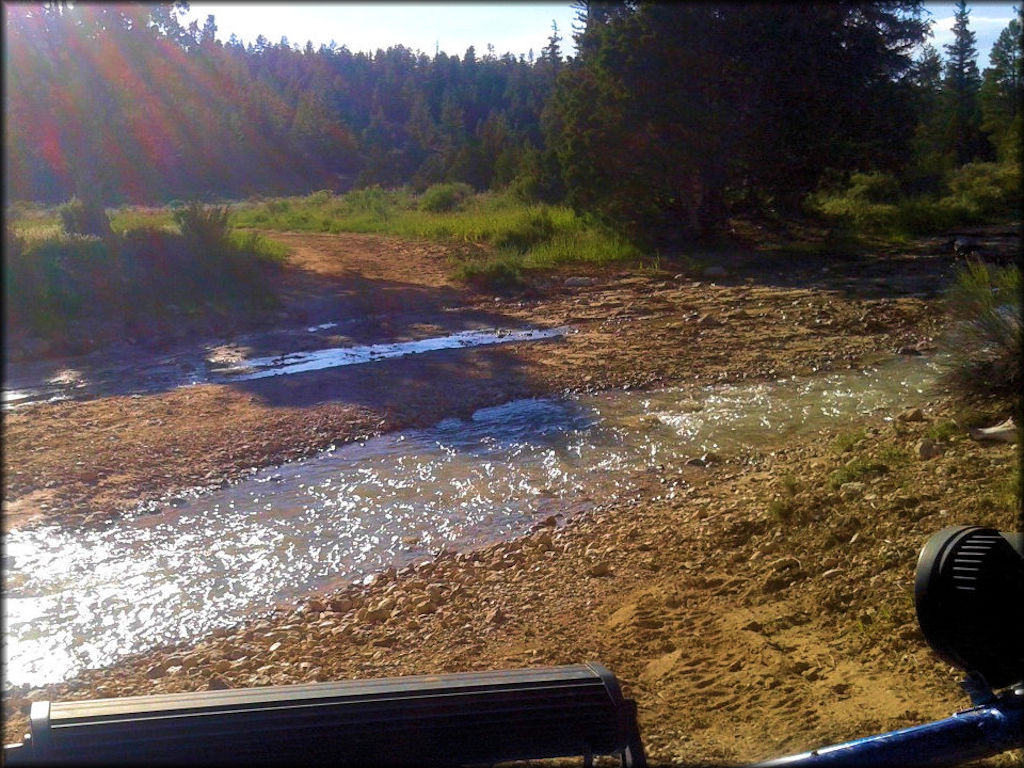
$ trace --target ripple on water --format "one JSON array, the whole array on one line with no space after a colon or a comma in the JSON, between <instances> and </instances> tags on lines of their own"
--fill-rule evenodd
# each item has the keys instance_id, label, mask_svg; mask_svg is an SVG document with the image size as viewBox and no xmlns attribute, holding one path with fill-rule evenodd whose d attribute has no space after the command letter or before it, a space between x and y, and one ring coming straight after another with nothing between
<instances>
[{"instance_id":1,"label":"ripple on water","mask_svg":"<svg viewBox=\"0 0 1024 768\"><path fill-rule=\"evenodd\" d=\"M466 549L525 532L538 518L558 510L587 509L587 499L631 498L637 474L710 451L729 452L771 445L790 432L814 430L882 408L898 409L920 400L935 374L934 364L919 359L891 364L880 371L842 373L773 383L639 393L608 392L566 400L530 399L482 409L466 420L446 419L432 428L389 435L329 450L310 459L256 472L243 482L208 493L183 495L154 514L139 513L98 530L67 530L48 525L5 535L5 678L15 683L59 681L81 668L108 665L122 654L189 639L246 618L322 586L422 559L441 549Z\"/></svg>"}]
</instances>

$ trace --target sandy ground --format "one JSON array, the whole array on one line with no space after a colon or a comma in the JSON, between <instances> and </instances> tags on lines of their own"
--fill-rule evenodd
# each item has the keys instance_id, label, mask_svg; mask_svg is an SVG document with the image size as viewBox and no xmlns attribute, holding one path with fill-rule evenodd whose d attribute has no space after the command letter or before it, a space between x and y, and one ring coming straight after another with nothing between
<instances>
[{"instance_id":1,"label":"sandy ground","mask_svg":"<svg viewBox=\"0 0 1024 768\"><path fill-rule=\"evenodd\" d=\"M951 404L938 396L920 415L865 421L863 438L845 454L834 446L841 430L789 441L778 449L724 457L707 467L673 466L648 479L637 499L564 524L555 520L524 538L477 553L446 555L367 585L346 587L182 648L158 649L56 686L6 692L5 742L20 740L31 700L94 697L601 660L639 702L644 743L655 762L750 761L944 716L967 704L950 669L931 654L915 625L910 589L917 551L931 533L949 524L978 523L1014 528L1014 512L998 495L1018 458L1014 446L975 443L961 430L941 443L941 455L921 460L916 448L931 426L954 417ZM746 252L718 255L724 277L666 263L659 269L568 270L543 276L518 295L496 297L466 290L447 279L448 252L443 246L375 236L274 234L294 251L281 285L285 301L271 328L202 341L207 361L280 351L282 329L350 318L337 334L310 339L311 348L424 338L477 327L572 326L563 339L425 354L367 365L228 384L209 384L27 406L4 415L4 524L7 529L45 519L92 526L141 502L187 488L227 483L254 467L273 465L349 440L459 415L519 397L573 391L761 380L861 365L915 349L930 353L943 322L938 296L952 263L940 240L923 242L903 255L829 263L794 256L755 260ZM894 448L910 459L842 493L828 482L852 457L892 456ZM176 340L156 351L134 348L117 352L128 366L195 356L198 340ZM53 375L90 376L91 358L27 361Z\"/></svg>"}]
</instances>

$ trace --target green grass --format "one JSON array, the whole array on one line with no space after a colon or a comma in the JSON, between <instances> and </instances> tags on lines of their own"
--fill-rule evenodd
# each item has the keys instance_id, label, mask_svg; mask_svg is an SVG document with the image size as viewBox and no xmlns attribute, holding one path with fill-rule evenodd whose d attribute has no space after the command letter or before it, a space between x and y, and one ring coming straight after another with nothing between
<instances>
[{"instance_id":1,"label":"green grass","mask_svg":"<svg viewBox=\"0 0 1024 768\"><path fill-rule=\"evenodd\" d=\"M843 467L835 471L829 479L829 486L833 491L839 488L845 483L858 481L862 479L888 473L891 469L887 463L867 457L857 457Z\"/></svg>"},{"instance_id":2,"label":"green grass","mask_svg":"<svg viewBox=\"0 0 1024 768\"><path fill-rule=\"evenodd\" d=\"M956 422L951 420L945 420L940 422L936 422L930 425L925 434L930 438L936 441L948 441L960 435L962 431Z\"/></svg>"},{"instance_id":3,"label":"green grass","mask_svg":"<svg viewBox=\"0 0 1024 768\"><path fill-rule=\"evenodd\" d=\"M157 208L132 206L119 208L109 212L112 230L116 233L122 233L126 231L142 229L165 229L169 231L176 229L173 217L173 210L168 207Z\"/></svg>"},{"instance_id":4,"label":"green grass","mask_svg":"<svg viewBox=\"0 0 1024 768\"><path fill-rule=\"evenodd\" d=\"M904 195L894 177L879 173L853 173L845 187L822 190L808 197L809 210L831 222L840 230L884 237L895 245L904 244L912 237L944 231L959 226L997 222L1019 216L1021 173L1019 163L974 163L959 168L943 179L938 194L914 196Z\"/></svg>"},{"instance_id":5,"label":"green grass","mask_svg":"<svg viewBox=\"0 0 1024 768\"><path fill-rule=\"evenodd\" d=\"M269 200L237 210L231 221L235 226L289 231L340 232L368 232L472 245L467 255L453 257L452 273L468 282L500 288L518 284L529 270L551 268L569 264L599 264L640 259L640 251L624 239L594 223L583 219L566 206L524 203L509 193L483 193L471 196L460 185L438 185L417 196L405 190L389 190L373 187L337 196L323 191L307 196Z\"/></svg>"},{"instance_id":6,"label":"green grass","mask_svg":"<svg viewBox=\"0 0 1024 768\"><path fill-rule=\"evenodd\" d=\"M853 432L844 433L837 436L833 442L832 447L833 451L840 454L849 452L853 450L856 444L867 437L867 432L864 430L858 430Z\"/></svg>"},{"instance_id":7,"label":"green grass","mask_svg":"<svg viewBox=\"0 0 1024 768\"><path fill-rule=\"evenodd\" d=\"M222 228L216 231L192 228L182 233L174 222L172 210L115 211L113 235L105 239L93 236L70 235L55 230L54 216L38 215L11 222L12 238L3 263L5 322L13 336L32 336L59 342L83 324L110 328L151 326L154 318L177 316L180 321L205 315L264 309L275 305L276 299L268 281L271 270L286 258L286 247L253 233Z\"/></svg>"},{"instance_id":8,"label":"green grass","mask_svg":"<svg viewBox=\"0 0 1024 768\"><path fill-rule=\"evenodd\" d=\"M789 498L783 499L775 499L770 502L767 510L772 519L781 524L786 524L797 521L797 509L793 500Z\"/></svg>"}]
</instances>

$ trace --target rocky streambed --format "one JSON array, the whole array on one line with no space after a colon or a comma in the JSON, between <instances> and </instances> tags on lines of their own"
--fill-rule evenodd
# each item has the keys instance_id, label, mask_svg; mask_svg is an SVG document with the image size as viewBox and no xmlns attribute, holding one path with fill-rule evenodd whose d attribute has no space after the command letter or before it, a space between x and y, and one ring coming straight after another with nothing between
<instances>
[{"instance_id":1,"label":"rocky streambed","mask_svg":"<svg viewBox=\"0 0 1024 768\"><path fill-rule=\"evenodd\" d=\"M24 711L33 699L95 697L563 663L596 658L610 667L638 700L644 739L654 759L744 761L937 718L965 705L952 672L929 652L914 622L910 588L917 551L931 533L954 522L1012 526L1012 513L998 492L1017 460L1014 445L977 443L959 434L949 435L927 459L918 446L952 414L936 403L896 420L867 419L854 433L827 431L788 440L785 449L742 452L703 469L673 463L641 479L633 498L599 505L567 526L556 515L539 521L531 533L469 552L446 552L328 591L250 622L217 630L201 641L139 654L57 685L8 692L8 740L25 726ZM888 460L888 467L835 486L850 465Z\"/></svg>"},{"instance_id":2,"label":"rocky streambed","mask_svg":"<svg viewBox=\"0 0 1024 768\"><path fill-rule=\"evenodd\" d=\"M914 625L909 586L917 551L929 534L950 523L978 523L1013 528L1012 472L1019 462L1013 446L972 441L964 417L937 393L919 403L899 402L850 422L822 424L773 444L732 445L700 463L692 451L633 470L627 495L594 498L583 515L559 517L557 507L532 516L523 535L479 548L416 551L396 571L322 587L319 593L248 621L227 621L201 638L140 653L56 685L11 687L4 699L6 741L21 739L30 701L576 662L596 658L614 671L638 700L645 742L656 761L750 760L943 716L964 703L953 675L931 655ZM572 327L577 332L541 343L452 350L289 376L28 406L5 415L5 530L34 525L108 526L140 504L239 481L258 469L403 429L426 427L516 399L620 389L755 384L850 369L929 351L943 324L938 297L946 262L929 255L821 266L805 260L778 270L729 263L724 277L632 270L549 275L516 298L461 294L444 282L437 250L405 244L399 261L386 238L288 235L306 272L288 310L298 326L313 327L336 318L341 300L383 308L400 287L407 314L379 312L373 326L329 342L338 346L441 335L456 305L490 327ZM88 376L88 367L69 359L49 361L56 375L68 367ZM355 292L345 281L355 268L362 274Z\"/></svg>"}]
</instances>

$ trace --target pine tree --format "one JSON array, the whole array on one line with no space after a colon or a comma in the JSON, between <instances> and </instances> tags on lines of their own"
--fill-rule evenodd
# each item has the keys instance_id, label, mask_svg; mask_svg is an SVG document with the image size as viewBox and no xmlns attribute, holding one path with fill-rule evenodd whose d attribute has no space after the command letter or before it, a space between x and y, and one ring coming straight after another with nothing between
<instances>
[{"instance_id":1,"label":"pine tree","mask_svg":"<svg viewBox=\"0 0 1024 768\"><path fill-rule=\"evenodd\" d=\"M715 236L723 227L730 207L740 196L766 207L795 209L828 169L849 170L878 165L891 170L907 156L913 116L907 76L913 68L909 53L926 34L917 3L874 2L849 5L635 3L609 9L595 3L587 5L586 27L577 40L579 54L559 80L546 139L558 155L570 200L576 208L593 212L648 241L666 238L677 242Z\"/></svg>"},{"instance_id":2,"label":"pine tree","mask_svg":"<svg viewBox=\"0 0 1024 768\"><path fill-rule=\"evenodd\" d=\"M947 146L947 132L948 116L945 108L942 59L933 45L925 44L915 64L913 76L914 98L917 124L912 145L912 164L906 178L911 191L916 194L937 193L941 188L945 177L954 167L954 158Z\"/></svg>"},{"instance_id":3,"label":"pine tree","mask_svg":"<svg viewBox=\"0 0 1024 768\"><path fill-rule=\"evenodd\" d=\"M981 78L977 65L976 35L969 27L969 11L965 0L958 0L954 17L954 41L944 46L947 54L945 81L949 109L948 140L955 155L957 164L964 165L979 157L984 151L986 143L980 129L980 113L978 100Z\"/></svg>"},{"instance_id":4,"label":"pine tree","mask_svg":"<svg viewBox=\"0 0 1024 768\"><path fill-rule=\"evenodd\" d=\"M1002 159L1007 160L1017 159L1020 151L1021 115L1024 98L1024 38L1022 32L1023 7L1016 9L1017 18L1012 19L996 41L990 54L990 66L985 69L979 95L982 119L981 126Z\"/></svg>"}]
</instances>

